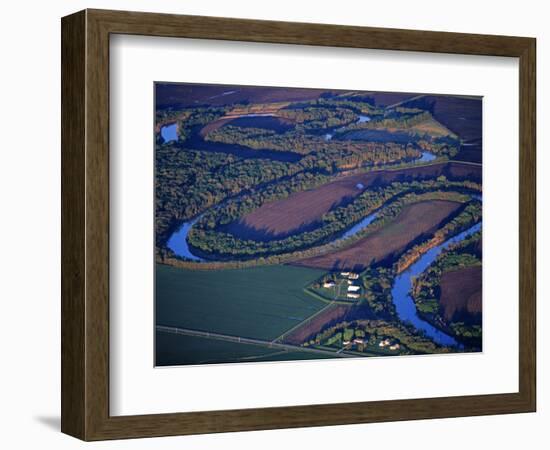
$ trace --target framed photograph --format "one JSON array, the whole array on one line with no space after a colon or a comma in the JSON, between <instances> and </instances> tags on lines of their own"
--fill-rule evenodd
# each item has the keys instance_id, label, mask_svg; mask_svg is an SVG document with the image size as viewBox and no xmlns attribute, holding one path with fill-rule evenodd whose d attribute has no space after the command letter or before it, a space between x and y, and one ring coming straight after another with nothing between
<instances>
[{"instance_id":1,"label":"framed photograph","mask_svg":"<svg viewBox=\"0 0 550 450\"><path fill-rule=\"evenodd\" d=\"M526 412L536 411L535 211L535 39L527 38L97 10L87 10L62 18L62 431L85 440L128 438Z\"/></svg>"}]
</instances>

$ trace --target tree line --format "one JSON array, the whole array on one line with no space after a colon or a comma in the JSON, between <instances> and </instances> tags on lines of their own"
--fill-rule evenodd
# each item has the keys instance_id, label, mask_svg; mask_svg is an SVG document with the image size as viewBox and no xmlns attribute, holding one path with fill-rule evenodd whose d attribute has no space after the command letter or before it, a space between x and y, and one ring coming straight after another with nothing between
<instances>
[{"instance_id":1,"label":"tree line","mask_svg":"<svg viewBox=\"0 0 550 450\"><path fill-rule=\"evenodd\" d=\"M224 230L226 226L266 203L288 197L292 193L310 186L321 185L326 179L322 176L313 176L307 177L299 176L275 186L269 186L264 192L245 195L230 201L226 204L207 213L194 225L188 236L188 244L204 254L223 259L247 259L294 252L332 241L353 225L382 207L372 225L382 226L396 217L405 205L424 199L452 199L464 202L469 200L469 196L453 192L464 187L463 183L444 180L415 181L408 183L395 182L387 186L365 190L350 203L330 211L320 218L320 224L317 228L280 239L258 241L240 238ZM364 229L354 237L362 237L365 233Z\"/></svg>"}]
</instances>

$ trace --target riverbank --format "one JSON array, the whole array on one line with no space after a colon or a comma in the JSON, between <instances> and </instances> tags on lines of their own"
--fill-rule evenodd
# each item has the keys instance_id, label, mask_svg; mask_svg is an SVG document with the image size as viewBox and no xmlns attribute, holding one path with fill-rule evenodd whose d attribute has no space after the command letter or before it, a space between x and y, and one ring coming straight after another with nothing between
<instances>
[{"instance_id":1,"label":"riverbank","mask_svg":"<svg viewBox=\"0 0 550 450\"><path fill-rule=\"evenodd\" d=\"M437 246L432 248L424 253L416 262L403 271L395 278L394 285L392 289L392 300L396 308L397 315L401 321L409 322L419 330L423 332L440 345L453 346L459 348L464 347L455 338L426 320L419 313L411 293L413 286L413 279L421 274L437 257L441 252L451 245L460 242L470 235L481 229L481 221L466 230L446 240Z\"/></svg>"},{"instance_id":2,"label":"riverbank","mask_svg":"<svg viewBox=\"0 0 550 450\"><path fill-rule=\"evenodd\" d=\"M393 203L390 202L371 212L369 220L362 219L364 226L356 229L356 233L343 239L341 235L322 245L298 251L263 257L259 257L247 260L227 260L209 261L204 258L205 254L197 253L195 248L187 246L196 261L188 261L168 256L163 257L157 253L157 262L183 268L199 270L212 270L253 267L264 265L284 264L324 255L352 246L360 239L366 237L367 233L373 233L385 226L391 217L380 216L371 217ZM406 204L429 200L446 199L454 198L455 201L466 203L469 199L461 193L454 197L448 197L452 192L440 195L436 192L428 192L421 195L416 195L409 200L404 199ZM398 214L395 210L393 214Z\"/></svg>"}]
</instances>

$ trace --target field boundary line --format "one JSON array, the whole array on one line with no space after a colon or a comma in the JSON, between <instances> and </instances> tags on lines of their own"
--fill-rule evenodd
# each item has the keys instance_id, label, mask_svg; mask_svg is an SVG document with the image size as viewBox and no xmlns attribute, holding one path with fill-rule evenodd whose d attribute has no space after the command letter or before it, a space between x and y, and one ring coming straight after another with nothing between
<instances>
[{"instance_id":1,"label":"field boundary line","mask_svg":"<svg viewBox=\"0 0 550 450\"><path fill-rule=\"evenodd\" d=\"M306 324L325 311L336 304L338 303L336 301L332 301L329 303L324 307L315 313L305 319L296 325L292 327L283 333L272 341L274 343L283 339L288 334Z\"/></svg>"},{"instance_id":2,"label":"field boundary line","mask_svg":"<svg viewBox=\"0 0 550 450\"><path fill-rule=\"evenodd\" d=\"M170 326L156 325L156 330L161 332L213 339L225 341L259 346L269 348L274 348L292 352L303 352L329 355L333 357L352 357L342 353L338 354L334 351L324 350L298 346L290 344L286 344L252 338L248 338L239 336L226 335L224 334Z\"/></svg>"}]
</instances>

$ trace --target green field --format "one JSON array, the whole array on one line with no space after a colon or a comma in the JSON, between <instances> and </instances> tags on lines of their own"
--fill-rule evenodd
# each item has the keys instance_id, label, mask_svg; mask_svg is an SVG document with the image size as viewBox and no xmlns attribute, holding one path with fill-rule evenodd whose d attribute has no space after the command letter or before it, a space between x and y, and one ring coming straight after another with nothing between
<instances>
[{"instance_id":1,"label":"green field","mask_svg":"<svg viewBox=\"0 0 550 450\"><path fill-rule=\"evenodd\" d=\"M314 354L303 352L292 352L248 344L235 343L212 339L161 332L156 332L156 366L201 364L272 361L323 359L330 357L320 354Z\"/></svg>"},{"instance_id":2,"label":"green field","mask_svg":"<svg viewBox=\"0 0 550 450\"><path fill-rule=\"evenodd\" d=\"M326 306L326 304L304 292L304 288L323 274L321 270L288 266L264 266L255 268L205 271L183 269L157 264L156 269L156 324L161 325L220 333L229 335L268 340L272 340Z\"/></svg>"}]
</instances>

